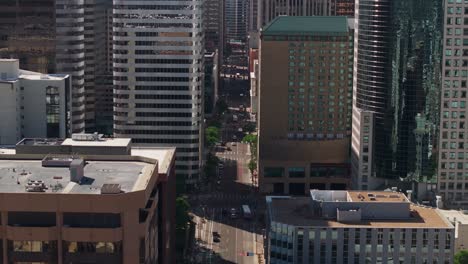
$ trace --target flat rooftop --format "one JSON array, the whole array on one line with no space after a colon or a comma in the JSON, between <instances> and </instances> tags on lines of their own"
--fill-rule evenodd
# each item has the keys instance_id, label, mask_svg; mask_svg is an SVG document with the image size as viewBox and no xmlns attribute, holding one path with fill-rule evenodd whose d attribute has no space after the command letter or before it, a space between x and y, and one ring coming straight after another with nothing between
<instances>
[{"instance_id":1,"label":"flat rooftop","mask_svg":"<svg viewBox=\"0 0 468 264\"><path fill-rule=\"evenodd\" d=\"M454 210L443 210L439 209L439 212L450 221L455 221L461 223L461 224L466 225L468 224L468 215L463 212L464 211Z\"/></svg>"},{"instance_id":2,"label":"flat rooftop","mask_svg":"<svg viewBox=\"0 0 468 264\"><path fill-rule=\"evenodd\" d=\"M348 191L348 195L350 203L351 202L405 202L409 202L409 201L406 196L402 193L398 192L374 191Z\"/></svg>"},{"instance_id":3,"label":"flat rooftop","mask_svg":"<svg viewBox=\"0 0 468 264\"><path fill-rule=\"evenodd\" d=\"M328 219L315 215L311 206L311 199L308 197L296 197L294 198L273 198L270 204L271 216L271 221L297 226L303 226L347 228L367 228L371 227L384 228L449 228L453 226L441 215L435 210L437 209L414 205L410 205L411 217L407 219L395 220L362 220L358 222L350 223L344 223L334 220Z\"/></svg>"},{"instance_id":4,"label":"flat rooftop","mask_svg":"<svg viewBox=\"0 0 468 264\"><path fill-rule=\"evenodd\" d=\"M278 16L267 25L262 32L262 35L267 36L279 35L290 36L294 35L299 36L346 36L349 34L348 21L346 17L338 16Z\"/></svg>"},{"instance_id":5,"label":"flat rooftop","mask_svg":"<svg viewBox=\"0 0 468 264\"><path fill-rule=\"evenodd\" d=\"M131 144L131 138L114 138L110 139L104 138L99 140L93 141L88 141L74 140L70 138L66 138L61 145L66 146L90 146L111 147L125 147Z\"/></svg>"},{"instance_id":6,"label":"flat rooftop","mask_svg":"<svg viewBox=\"0 0 468 264\"><path fill-rule=\"evenodd\" d=\"M48 189L44 192L51 193L95 194L100 194L101 187L105 184L120 184L122 192L129 192L141 190L146 187L140 183L146 183L145 179L151 176L154 164L142 162L128 161L120 161L116 162L110 161L87 161L84 167L84 177L80 184L76 183L70 181L70 172L69 167L43 167L41 160L0 160L0 193L26 193L25 187L29 181L42 181Z\"/></svg>"}]
</instances>

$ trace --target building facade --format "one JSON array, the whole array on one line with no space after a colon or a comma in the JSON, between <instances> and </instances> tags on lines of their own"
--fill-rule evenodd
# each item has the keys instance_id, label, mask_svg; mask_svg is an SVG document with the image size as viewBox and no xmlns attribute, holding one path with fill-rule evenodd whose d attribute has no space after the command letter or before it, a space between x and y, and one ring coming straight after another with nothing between
<instances>
[{"instance_id":1,"label":"building facade","mask_svg":"<svg viewBox=\"0 0 468 264\"><path fill-rule=\"evenodd\" d=\"M170 1L170 5L160 5L144 1L114 0L113 70L114 86L114 137L132 138L133 143L154 146L177 146L177 158L176 171L180 183L194 184L199 179L203 141L202 130L203 121L204 73L204 61L202 15L202 1Z\"/></svg>"},{"instance_id":2,"label":"building facade","mask_svg":"<svg viewBox=\"0 0 468 264\"><path fill-rule=\"evenodd\" d=\"M460 208L466 208L468 204L468 182L465 178L468 174L468 154L464 151L468 147L466 139L468 135L466 123L467 119L465 111L467 103L467 94L466 90L468 73L467 69L468 63L468 52L463 49L465 42L463 36L468 35L468 16L464 10L468 7L468 3L462 3L458 1L444 0L445 8L444 31L444 48L442 78L442 87L440 107L440 123L438 179L438 191L442 195L445 205L449 207Z\"/></svg>"},{"instance_id":3,"label":"building facade","mask_svg":"<svg viewBox=\"0 0 468 264\"><path fill-rule=\"evenodd\" d=\"M98 105L104 103L102 98L97 97L105 97L107 92L112 97L112 90L109 86L112 82L112 68L108 67L110 60L107 51L110 45L108 38L109 33L108 20L108 13L112 8L112 0L85 0L84 17L84 25L85 63L84 76L85 98L85 106L86 112L85 119L86 131L92 133L96 131L111 134L112 127L108 120L106 125L110 125L110 129L105 129L104 125L99 124L107 121L98 118L102 116L104 111L112 111L112 109L104 109Z\"/></svg>"},{"instance_id":4,"label":"building facade","mask_svg":"<svg viewBox=\"0 0 468 264\"><path fill-rule=\"evenodd\" d=\"M367 193L355 191L323 191L311 190L311 197L267 197L267 226L266 263L270 264L283 263L309 264L384 263L453 263L455 234L455 230L452 224L434 208L419 206L410 203L408 199L403 194L395 192L379 192Z\"/></svg>"},{"instance_id":5,"label":"building facade","mask_svg":"<svg viewBox=\"0 0 468 264\"><path fill-rule=\"evenodd\" d=\"M227 44L232 43L246 43L247 39L248 27L248 20L249 0L226 0L225 3L225 36Z\"/></svg>"},{"instance_id":6,"label":"building facade","mask_svg":"<svg viewBox=\"0 0 468 264\"><path fill-rule=\"evenodd\" d=\"M72 121L72 132L77 133L84 132L85 126L85 88L84 84L85 56L84 27L84 0L57 0L55 3L56 11L55 15L56 19L55 29L56 33L55 47L56 63L56 72L69 74L72 78L72 105L71 109Z\"/></svg>"},{"instance_id":7,"label":"building facade","mask_svg":"<svg viewBox=\"0 0 468 264\"><path fill-rule=\"evenodd\" d=\"M209 53L214 52L218 49L218 63L220 66L223 62L224 55L225 33L224 9L225 1L213 0L204 0L203 17L203 21L205 40L205 50Z\"/></svg>"},{"instance_id":8,"label":"building facade","mask_svg":"<svg viewBox=\"0 0 468 264\"><path fill-rule=\"evenodd\" d=\"M312 0L294 1L272 0L258 0L258 17L257 30L267 25L278 16L343 16L354 17L354 0Z\"/></svg>"},{"instance_id":9,"label":"building facade","mask_svg":"<svg viewBox=\"0 0 468 264\"><path fill-rule=\"evenodd\" d=\"M55 73L55 47L56 33L54 29L56 24L55 15L55 0L38 0L36 1L0 1L0 58L16 58L20 60L21 67L26 70L43 73Z\"/></svg>"},{"instance_id":10,"label":"building facade","mask_svg":"<svg viewBox=\"0 0 468 264\"><path fill-rule=\"evenodd\" d=\"M18 143L15 150L0 155L0 166L10 168L4 172L9 175L0 184L0 192L3 202L0 208L3 228L1 257L3 263L75 263L75 262L124 264L145 263L174 263L175 196L174 162L175 148L136 148L131 146L130 139L103 139L90 134L80 134L78 138L62 140L44 139L25 139Z\"/></svg>"},{"instance_id":11,"label":"building facade","mask_svg":"<svg viewBox=\"0 0 468 264\"><path fill-rule=\"evenodd\" d=\"M0 118L5 125L1 126L0 131L0 145L13 145L24 137L40 137L63 138L70 134L70 119L69 117L70 105L71 78L67 75L49 74L43 74L19 69L19 59L0 59Z\"/></svg>"},{"instance_id":12,"label":"building facade","mask_svg":"<svg viewBox=\"0 0 468 264\"><path fill-rule=\"evenodd\" d=\"M349 155L351 128L352 68L353 55L352 26L345 17L283 17L277 18L262 31L259 60L258 126L259 136L258 158L259 184L261 192L270 193L303 195L311 189L345 189L350 185Z\"/></svg>"},{"instance_id":13,"label":"building facade","mask_svg":"<svg viewBox=\"0 0 468 264\"><path fill-rule=\"evenodd\" d=\"M352 159L354 187L358 189L372 189L384 185L386 180L425 183L434 181L437 167L437 144L439 120L439 104L441 71L443 10L440 1L399 1L363 0L356 2L355 58L354 71Z\"/></svg>"}]
</instances>

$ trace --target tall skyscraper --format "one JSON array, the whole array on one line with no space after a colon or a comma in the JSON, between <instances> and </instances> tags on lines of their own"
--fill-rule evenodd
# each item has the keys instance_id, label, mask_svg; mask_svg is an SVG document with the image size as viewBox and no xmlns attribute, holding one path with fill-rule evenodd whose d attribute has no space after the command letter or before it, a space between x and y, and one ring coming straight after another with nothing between
<instances>
[{"instance_id":1,"label":"tall skyscraper","mask_svg":"<svg viewBox=\"0 0 468 264\"><path fill-rule=\"evenodd\" d=\"M85 29L84 33L85 51L85 73L84 77L86 112L85 123L86 127L86 131L91 132L97 131L110 133L109 129L105 129L105 124L99 124L107 121L98 119L103 115L103 109L98 105L104 103L101 97L106 95L102 91L106 91L112 97L112 91L108 84L112 82L112 70L108 66L109 60L107 50L110 44L108 41L108 31L109 29L107 25L108 11L112 9L112 0L85 0L84 19L84 25Z\"/></svg>"},{"instance_id":2,"label":"tall skyscraper","mask_svg":"<svg viewBox=\"0 0 468 264\"><path fill-rule=\"evenodd\" d=\"M438 182L439 193L443 196L444 204L450 207L467 209L468 203L468 152L465 152L468 147L467 139L468 135L467 131L468 125L466 114L467 100L468 54L468 50L462 48L468 44L468 40L462 37L468 35L468 3L463 1L445 0L444 39L444 51L442 77L441 110L439 151Z\"/></svg>"},{"instance_id":3,"label":"tall skyscraper","mask_svg":"<svg viewBox=\"0 0 468 264\"><path fill-rule=\"evenodd\" d=\"M218 63L222 64L224 53L225 34L224 13L224 9L225 1L213 0L204 0L203 17L203 22L205 41L205 48L208 53L211 53L218 49Z\"/></svg>"},{"instance_id":4,"label":"tall skyscraper","mask_svg":"<svg viewBox=\"0 0 468 264\"><path fill-rule=\"evenodd\" d=\"M202 0L186 1L169 1L170 4L159 5L145 1L114 0L114 70L114 136L132 138L133 143L156 146L177 146L176 173L180 183L195 183L199 178L202 148L203 89L204 75L203 54Z\"/></svg>"},{"instance_id":5,"label":"tall skyscraper","mask_svg":"<svg viewBox=\"0 0 468 264\"><path fill-rule=\"evenodd\" d=\"M18 58L22 68L26 70L44 73L55 73L55 41L56 37L55 26L56 22L55 17L55 0L37 0L35 1L0 1L0 58Z\"/></svg>"},{"instance_id":6,"label":"tall skyscraper","mask_svg":"<svg viewBox=\"0 0 468 264\"><path fill-rule=\"evenodd\" d=\"M84 84L85 54L84 29L84 0L56 0L56 25L55 29L56 33L56 38L55 42L56 48L56 71L60 73L67 73L71 75L72 79L72 101L71 113L72 119L72 133L84 132L85 128L85 91Z\"/></svg>"},{"instance_id":7,"label":"tall skyscraper","mask_svg":"<svg viewBox=\"0 0 468 264\"><path fill-rule=\"evenodd\" d=\"M282 15L291 16L343 16L354 17L354 0L308 0L294 1L272 0L258 0L258 29L266 25L275 18Z\"/></svg>"},{"instance_id":8,"label":"tall skyscraper","mask_svg":"<svg viewBox=\"0 0 468 264\"><path fill-rule=\"evenodd\" d=\"M352 92L353 32L352 27L355 23L348 24L348 19L344 17L296 17L280 16L262 31L259 60L258 129L259 141L258 152L259 184L261 192L268 193L303 195L311 189L345 189L351 184L349 157L351 130L351 104Z\"/></svg>"},{"instance_id":9,"label":"tall skyscraper","mask_svg":"<svg viewBox=\"0 0 468 264\"><path fill-rule=\"evenodd\" d=\"M225 15L226 43L245 43L247 39L248 25L248 16L249 0L225 0Z\"/></svg>"},{"instance_id":10,"label":"tall skyscraper","mask_svg":"<svg viewBox=\"0 0 468 264\"><path fill-rule=\"evenodd\" d=\"M352 159L355 188L362 189L373 189L386 183L379 179L392 179L398 182L400 178L413 182L427 182L434 179L437 159L435 155L439 121L439 103L442 50L442 6L439 0L420 1L416 0L356 0L356 14L354 78Z\"/></svg>"}]
</instances>

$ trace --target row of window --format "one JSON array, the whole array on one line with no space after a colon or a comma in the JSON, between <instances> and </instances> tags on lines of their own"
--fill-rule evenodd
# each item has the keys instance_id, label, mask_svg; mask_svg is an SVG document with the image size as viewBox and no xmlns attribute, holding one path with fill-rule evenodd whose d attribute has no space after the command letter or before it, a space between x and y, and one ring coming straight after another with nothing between
<instances>
[{"instance_id":1,"label":"row of window","mask_svg":"<svg viewBox=\"0 0 468 264\"><path fill-rule=\"evenodd\" d=\"M309 177L349 177L349 169L345 167L325 167L311 166ZM285 177L285 173L286 171L284 167L265 167L264 169L263 176L268 178L277 177ZM304 167L289 167L287 169L288 177L293 178L306 178L306 172Z\"/></svg>"}]
</instances>

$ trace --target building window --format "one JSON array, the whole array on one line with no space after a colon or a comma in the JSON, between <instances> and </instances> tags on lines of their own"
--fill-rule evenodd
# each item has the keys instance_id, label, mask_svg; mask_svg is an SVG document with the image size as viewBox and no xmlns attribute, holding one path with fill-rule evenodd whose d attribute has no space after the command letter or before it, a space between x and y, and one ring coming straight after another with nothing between
<instances>
[{"instance_id":1,"label":"building window","mask_svg":"<svg viewBox=\"0 0 468 264\"><path fill-rule=\"evenodd\" d=\"M264 170L264 177L283 177L284 175L284 171L285 171L283 167L265 167Z\"/></svg>"},{"instance_id":2,"label":"building window","mask_svg":"<svg viewBox=\"0 0 468 264\"><path fill-rule=\"evenodd\" d=\"M288 174L290 178L304 178L305 176L305 168L303 167L290 167L292 168L288 168Z\"/></svg>"}]
</instances>

